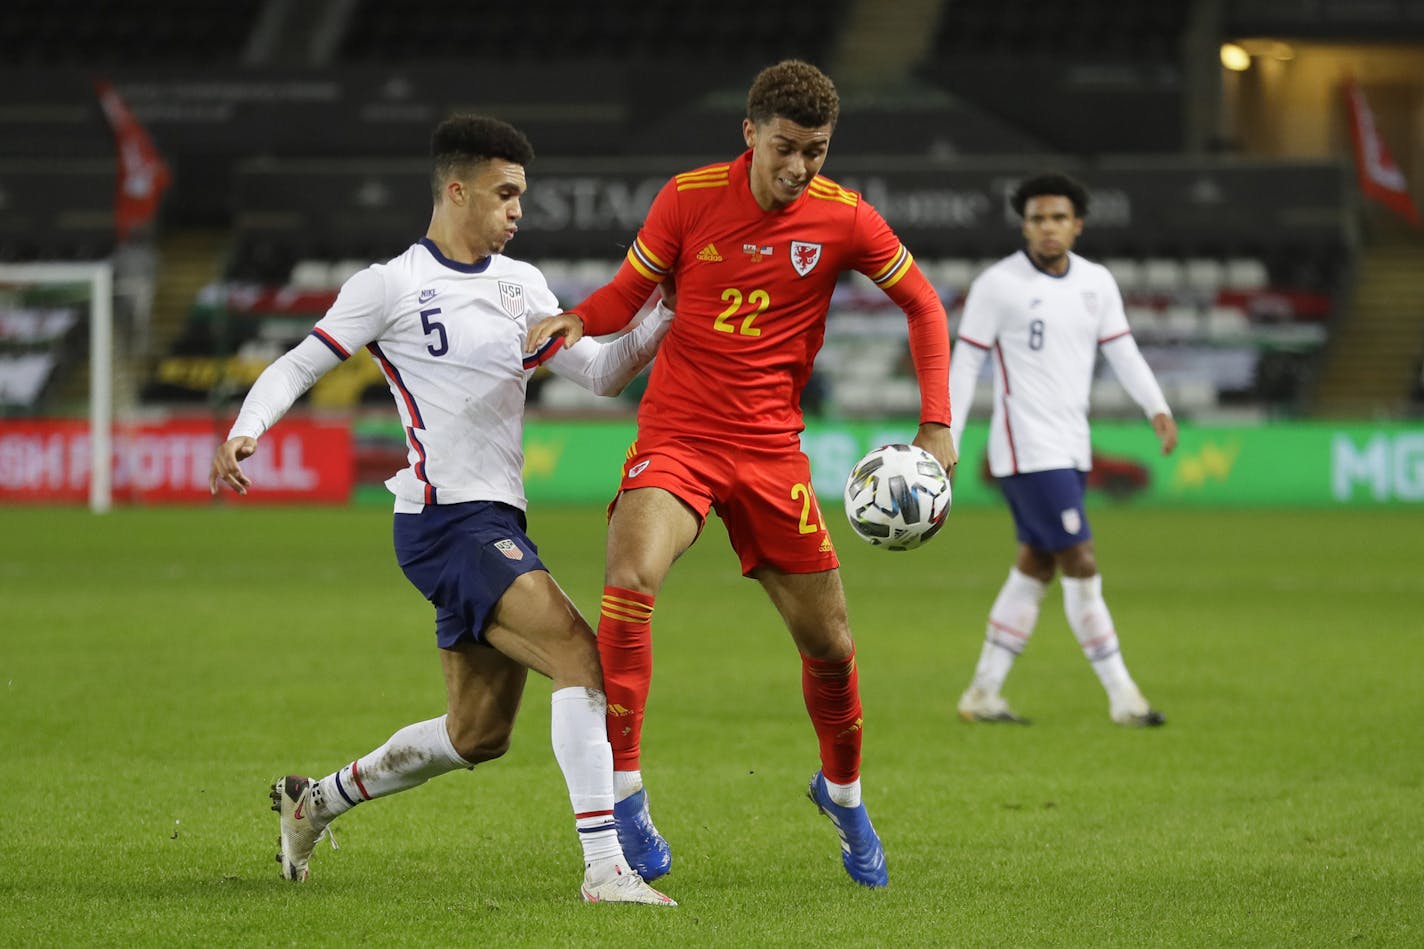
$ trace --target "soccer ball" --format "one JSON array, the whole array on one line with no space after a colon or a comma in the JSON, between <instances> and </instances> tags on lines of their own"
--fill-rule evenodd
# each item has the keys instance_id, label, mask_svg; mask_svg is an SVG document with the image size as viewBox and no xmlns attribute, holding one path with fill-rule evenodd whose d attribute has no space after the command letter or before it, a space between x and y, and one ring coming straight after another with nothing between
<instances>
[{"instance_id":1,"label":"soccer ball","mask_svg":"<svg viewBox=\"0 0 1424 949\"><path fill-rule=\"evenodd\" d=\"M930 453L916 446L893 444L873 449L855 465L846 482L844 500L847 517L855 533L870 544L894 550L910 550L918 547L934 536L942 527L951 503L951 486L945 470Z\"/></svg>"}]
</instances>

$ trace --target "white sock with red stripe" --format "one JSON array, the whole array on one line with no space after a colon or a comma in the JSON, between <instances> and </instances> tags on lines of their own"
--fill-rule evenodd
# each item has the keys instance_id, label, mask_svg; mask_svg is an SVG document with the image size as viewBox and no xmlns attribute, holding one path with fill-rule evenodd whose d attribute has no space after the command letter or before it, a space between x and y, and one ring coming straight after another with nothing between
<instances>
[{"instance_id":1,"label":"white sock with red stripe","mask_svg":"<svg viewBox=\"0 0 1424 949\"><path fill-rule=\"evenodd\" d=\"M1061 577L1066 617L1083 651L1110 697L1114 697L1134 686L1121 654L1120 646L1111 615L1102 596L1102 581L1100 574L1084 578Z\"/></svg>"},{"instance_id":2,"label":"white sock with red stripe","mask_svg":"<svg viewBox=\"0 0 1424 949\"><path fill-rule=\"evenodd\" d=\"M605 694L600 690L584 687L570 687L554 691L551 701L551 736L554 753L566 782L586 865L624 860L624 856L617 839L613 815L613 762L612 749L607 737Z\"/></svg>"},{"instance_id":3,"label":"white sock with red stripe","mask_svg":"<svg viewBox=\"0 0 1424 949\"><path fill-rule=\"evenodd\" d=\"M475 766L456 752L446 728L446 715L438 718L406 726L395 733L379 748L339 769L314 784L312 795L315 816L327 822L360 803L416 787L430 779L451 771Z\"/></svg>"},{"instance_id":4,"label":"white sock with red stripe","mask_svg":"<svg viewBox=\"0 0 1424 949\"><path fill-rule=\"evenodd\" d=\"M990 694L998 694L1015 660L1025 647L1035 628L1046 589L1046 584L1012 567L992 606L986 628L986 635L972 684Z\"/></svg>"}]
</instances>

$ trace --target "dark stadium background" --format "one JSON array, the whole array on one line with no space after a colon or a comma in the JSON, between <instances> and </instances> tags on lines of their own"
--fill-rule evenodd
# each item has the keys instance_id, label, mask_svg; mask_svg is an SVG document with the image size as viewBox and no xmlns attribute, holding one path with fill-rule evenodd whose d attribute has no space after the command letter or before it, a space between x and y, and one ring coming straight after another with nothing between
<instances>
[{"instance_id":1,"label":"dark stadium background","mask_svg":"<svg viewBox=\"0 0 1424 949\"><path fill-rule=\"evenodd\" d=\"M437 0L409 8L366 0L239 0L218 4L154 0L11 0L0 34L0 262L112 259L117 270L116 419L209 416L219 434L257 371L308 330L352 269L396 254L423 232L429 210L424 158L430 127L452 109L492 112L523 127L537 148L523 227L508 253L539 263L566 304L611 275L657 186L675 171L736 155L745 89L757 68L789 55L812 59L838 80L844 107L825 174L864 193L890 220L939 289L954 323L969 281L983 264L1020 244L1003 196L1023 174L1061 167L1089 183L1095 204L1078 251L1109 263L1122 285L1136 334L1181 419L1190 424L1248 426L1344 420L1406 426L1424 412L1424 245L1418 227L1360 191L1344 91L1356 81L1383 141L1414 190L1424 181L1424 3L1419 0L1089 0L837 0L813 5L739 0L703 5L654 0L632 7L557 0L480 7ZM848 279L838 295L806 410L831 422L897 419L915 411L901 320L867 284ZM0 419L83 418L88 393L83 319L59 340L13 330L0 335L0 381L16 358L44 354L43 381L0 387ZM172 175L153 222L120 241L115 236L116 141L95 92L108 81L151 137ZM302 409L356 419L389 413L384 384L370 366L352 365L324 380ZM637 392L611 406L538 376L530 388L534 418L628 418ZM400 440L377 429L358 429L355 462L366 473L400 461ZM1108 373L1094 392L1098 418L1138 419Z\"/></svg>"}]
</instances>

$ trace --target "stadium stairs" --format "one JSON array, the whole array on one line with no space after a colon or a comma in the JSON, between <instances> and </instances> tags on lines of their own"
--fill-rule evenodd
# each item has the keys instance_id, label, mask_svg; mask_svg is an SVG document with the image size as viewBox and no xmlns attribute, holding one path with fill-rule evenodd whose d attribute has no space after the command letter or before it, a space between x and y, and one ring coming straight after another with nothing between
<instances>
[{"instance_id":1,"label":"stadium stairs","mask_svg":"<svg viewBox=\"0 0 1424 949\"><path fill-rule=\"evenodd\" d=\"M161 239L158 281L152 310L149 361L154 363L170 351L174 342L183 331L194 303L203 288L220 280L228 251L229 233L222 230L182 230L167 234Z\"/></svg>"},{"instance_id":2,"label":"stadium stairs","mask_svg":"<svg viewBox=\"0 0 1424 949\"><path fill-rule=\"evenodd\" d=\"M1424 238L1397 234L1363 249L1357 267L1357 279L1350 314L1334 332L1315 401L1315 415L1323 417L1394 417L1403 412L1410 396L1424 343L1424 269L1418 265L1424 254Z\"/></svg>"}]
</instances>

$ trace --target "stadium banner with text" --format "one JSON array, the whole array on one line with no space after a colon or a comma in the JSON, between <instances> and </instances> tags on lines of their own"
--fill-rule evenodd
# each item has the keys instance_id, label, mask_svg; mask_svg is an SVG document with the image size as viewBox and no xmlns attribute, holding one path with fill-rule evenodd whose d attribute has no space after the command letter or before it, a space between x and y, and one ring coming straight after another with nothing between
<instances>
[{"instance_id":1,"label":"stadium banner with text","mask_svg":"<svg viewBox=\"0 0 1424 949\"><path fill-rule=\"evenodd\" d=\"M1164 240L1213 242L1226 230L1238 241L1275 242L1284 228L1297 240L1330 242L1341 239L1347 178L1339 162L1244 164L1206 161L1179 166L1097 165L1091 171L1092 218L1085 248L1155 246ZM247 161L234 169L232 193L242 234L284 242L297 238L349 244L353 241L399 253L418 232L420 219L413 210L428 202L428 184L419 161L260 160ZM832 179L865 195L921 260L937 256L998 256L1022 245L1021 222L1008 199L1018 182L1038 169L1011 161L939 163L931 160L884 162L838 158ZM517 257L600 257L615 264L640 226L654 197L672 174L685 169L667 160L578 161L541 160L537 183L524 199Z\"/></svg>"},{"instance_id":2,"label":"stadium banner with text","mask_svg":"<svg viewBox=\"0 0 1424 949\"><path fill-rule=\"evenodd\" d=\"M227 425L208 418L175 418L115 426L113 441L113 496L120 503L190 503L211 501L208 480L213 450L226 435ZM243 503L290 502L347 503L351 498L355 468L350 427L346 422L325 422L297 417L281 421L263 438L258 452L242 464L254 487ZM91 455L88 425L84 420L36 419L0 419L0 503L85 503L88 498Z\"/></svg>"},{"instance_id":3,"label":"stadium banner with text","mask_svg":"<svg viewBox=\"0 0 1424 949\"><path fill-rule=\"evenodd\" d=\"M1257 426L1183 425L1175 453L1163 457L1149 425L1145 422L1100 421L1093 426L1094 468L1088 483L1093 502L1209 506L1304 506L1424 504L1424 423L1362 424L1280 423ZM554 421L530 419L525 430L525 480L530 502L607 502L615 491L626 450L637 430L631 420ZM801 441L812 463L815 488L825 504L839 497L846 473L865 451L882 444L909 441L917 430L913 420L874 422L810 422ZM380 422L357 425L358 500L389 505L391 499L380 483L405 463L400 427ZM961 464L954 483L955 505L997 504L998 491L983 464L986 424L976 419L965 432Z\"/></svg>"}]
</instances>

